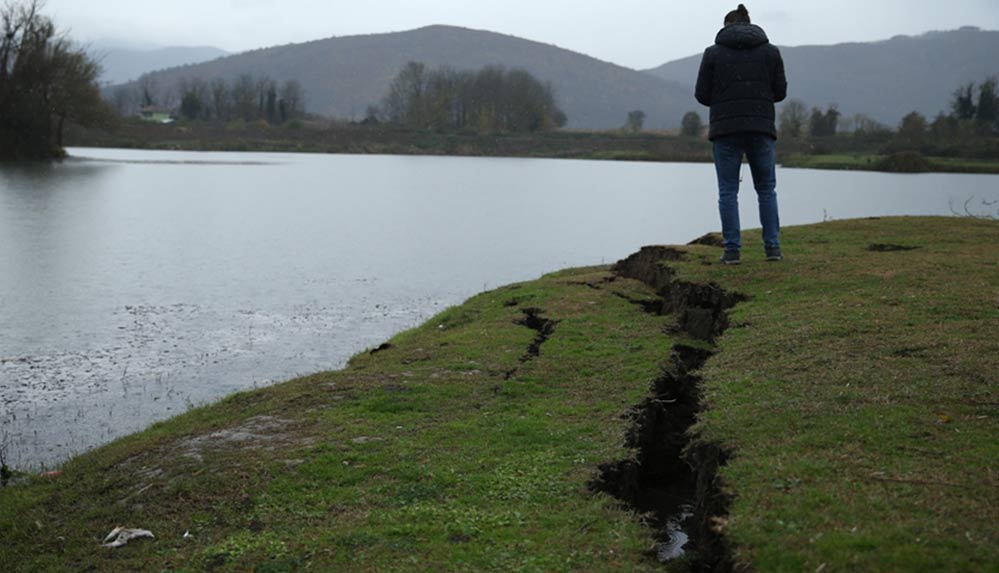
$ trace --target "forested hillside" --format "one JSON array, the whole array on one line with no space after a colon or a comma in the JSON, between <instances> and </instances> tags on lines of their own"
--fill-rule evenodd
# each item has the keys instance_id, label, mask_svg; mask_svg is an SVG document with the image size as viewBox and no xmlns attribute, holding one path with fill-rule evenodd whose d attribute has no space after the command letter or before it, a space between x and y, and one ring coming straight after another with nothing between
<instances>
[{"instance_id":1,"label":"forested hillside","mask_svg":"<svg viewBox=\"0 0 999 573\"><path fill-rule=\"evenodd\" d=\"M348 119L362 119L369 105L380 103L393 79L409 61L419 61L431 68L448 65L460 70L474 70L491 65L525 69L540 80L551 82L559 107L566 112L570 128L616 128L624 125L629 111L640 110L646 112L646 128L678 127L683 113L696 107L691 91L685 86L554 46L491 32L444 26L433 26L406 32L334 38L256 50L200 64L174 68L151 74L148 79L163 99L176 98L174 87L184 78L210 80L220 78L231 81L246 73L258 78L268 77L278 82L298 80L306 93L306 109L311 112Z\"/></svg>"},{"instance_id":2,"label":"forested hillside","mask_svg":"<svg viewBox=\"0 0 999 573\"><path fill-rule=\"evenodd\" d=\"M863 113L891 126L896 126L906 114L914 110L930 118L948 108L956 87L972 82L979 82L991 75L999 75L999 31L986 31L968 27L954 31L932 32L917 36L898 36L888 40L869 43L847 43L828 46L781 47L789 80L789 99L798 99L810 106L824 106L835 102L845 115ZM656 77L691 86L695 83L701 56L697 54L647 71ZM780 37L770 38L779 45Z\"/></svg>"}]
</instances>

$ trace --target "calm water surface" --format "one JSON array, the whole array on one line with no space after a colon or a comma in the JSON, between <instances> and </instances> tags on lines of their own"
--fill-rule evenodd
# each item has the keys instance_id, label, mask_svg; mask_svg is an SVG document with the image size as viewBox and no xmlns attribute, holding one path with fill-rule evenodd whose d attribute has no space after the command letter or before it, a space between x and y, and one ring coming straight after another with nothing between
<instances>
[{"instance_id":1,"label":"calm water surface","mask_svg":"<svg viewBox=\"0 0 999 573\"><path fill-rule=\"evenodd\" d=\"M22 467L51 466L67 457L223 395L321 370L342 367L348 357L480 291L566 267L612 262L647 244L685 242L718 227L713 169L710 165L499 159L164 152L74 149L72 160L48 167L0 167L0 434L14 463ZM966 175L900 175L780 169L778 190L784 225L860 216L942 214L999 198L999 177ZM746 226L757 226L748 168L742 218Z\"/></svg>"}]
</instances>

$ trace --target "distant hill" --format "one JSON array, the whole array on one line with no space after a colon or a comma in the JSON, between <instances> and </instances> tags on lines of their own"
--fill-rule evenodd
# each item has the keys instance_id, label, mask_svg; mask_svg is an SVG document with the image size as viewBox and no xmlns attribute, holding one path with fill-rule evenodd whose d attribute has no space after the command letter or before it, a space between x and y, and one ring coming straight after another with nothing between
<instances>
[{"instance_id":1,"label":"distant hill","mask_svg":"<svg viewBox=\"0 0 999 573\"><path fill-rule=\"evenodd\" d=\"M305 87L308 111L330 116L360 119L369 105L380 103L391 81L408 61L421 61L432 67L446 64L459 69L477 69L490 64L524 68L543 81L550 81L554 86L558 103L569 117L569 128L615 128L624 125L628 111L641 109L647 113L647 128L678 127L683 113L696 107L690 88L680 84L553 46L497 33L445 26L432 26L405 32L333 38L251 51L200 64L183 66L154 73L150 77L160 86L174 86L182 78L224 78L231 80L245 73L281 81L296 79Z\"/></svg>"},{"instance_id":2,"label":"distant hill","mask_svg":"<svg viewBox=\"0 0 999 573\"><path fill-rule=\"evenodd\" d=\"M823 106L835 102L845 114L863 113L892 126L897 125L903 116L914 110L931 118L941 111L949 109L952 94L959 85L972 81L978 82L990 75L999 75L999 31L984 31L970 26L955 31L931 32L917 36L898 36L888 40L869 43L849 43L826 46L781 47L789 80L789 98L800 99L810 106ZM650 75L690 86L695 84L701 56L697 54L647 71Z\"/></svg>"},{"instance_id":3,"label":"distant hill","mask_svg":"<svg viewBox=\"0 0 999 573\"><path fill-rule=\"evenodd\" d=\"M143 50L96 44L88 50L101 64L103 71L99 81L103 84L118 84L137 79L144 73L189 64L199 63L228 55L226 51L212 47L171 47Z\"/></svg>"}]
</instances>

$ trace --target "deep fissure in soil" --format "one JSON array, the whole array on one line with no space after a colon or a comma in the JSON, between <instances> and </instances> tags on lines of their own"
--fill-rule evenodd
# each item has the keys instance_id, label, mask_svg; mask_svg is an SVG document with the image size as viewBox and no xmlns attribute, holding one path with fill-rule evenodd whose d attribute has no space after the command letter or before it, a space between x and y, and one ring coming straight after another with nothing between
<instances>
[{"instance_id":1,"label":"deep fissure in soil","mask_svg":"<svg viewBox=\"0 0 999 573\"><path fill-rule=\"evenodd\" d=\"M666 561L686 553L693 554L693 569L701 571L726 571L731 569L730 554L721 535L729 502L718 484L717 469L725 463L726 453L718 446L699 440L689 432L701 408L701 378L696 373L714 353L713 342L728 326L727 310L746 298L726 291L715 284L698 284L677 279L675 271L663 262L685 260L684 251L667 247L647 247L617 263L613 269L616 275L642 281L654 289L660 297L659 302L629 300L649 313L676 316L675 332L693 342L675 344L661 374L652 382L650 396L634 407L628 415L632 422L626 434L624 446L635 452L634 457L600 466L600 474L591 484L592 489L610 494L642 514L656 531L659 542L654 553L657 560Z\"/></svg>"},{"instance_id":2,"label":"deep fissure in soil","mask_svg":"<svg viewBox=\"0 0 999 573\"><path fill-rule=\"evenodd\" d=\"M554 334L558 321L541 316L544 311L541 309L532 307L521 309L524 316L514 323L535 330L537 334L519 360L521 365L539 356L542 345ZM505 373L504 379L508 380L514 376L519 368L519 366Z\"/></svg>"}]
</instances>

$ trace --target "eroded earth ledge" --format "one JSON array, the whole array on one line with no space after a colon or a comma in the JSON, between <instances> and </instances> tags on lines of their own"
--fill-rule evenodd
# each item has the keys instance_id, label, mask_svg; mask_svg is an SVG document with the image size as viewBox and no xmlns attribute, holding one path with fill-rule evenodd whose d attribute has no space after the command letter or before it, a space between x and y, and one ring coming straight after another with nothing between
<instances>
[{"instance_id":1,"label":"eroded earth ledge","mask_svg":"<svg viewBox=\"0 0 999 573\"><path fill-rule=\"evenodd\" d=\"M661 374L651 382L650 395L630 411L629 416L633 422L626 435L625 446L636 453L634 458L603 464L591 487L614 496L649 518L658 535L659 543L654 554L662 562L685 554L692 555L693 570L701 571L730 571L732 567L731 553L722 534L729 504L717 476L717 469L726 462L727 455L723 448L700 439L690 431L701 408L701 379L697 373L714 352L714 341L728 326L727 311L746 297L725 290L715 284L702 284L679 280L668 262L684 260L685 253L677 248L649 247L617 263L613 269L616 275L641 281L656 291L660 301L640 304L643 311L676 317L674 333L681 340L672 347L671 354Z\"/></svg>"}]
</instances>

